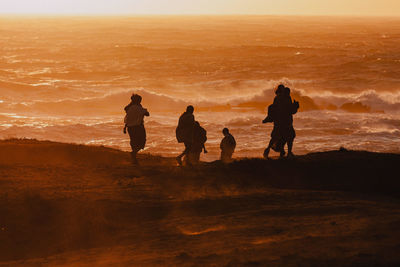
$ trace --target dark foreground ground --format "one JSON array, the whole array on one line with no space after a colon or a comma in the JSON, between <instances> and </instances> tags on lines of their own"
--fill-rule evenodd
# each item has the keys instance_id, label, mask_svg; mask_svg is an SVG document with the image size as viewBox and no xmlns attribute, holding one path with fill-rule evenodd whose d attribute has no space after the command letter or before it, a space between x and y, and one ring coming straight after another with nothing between
<instances>
[{"instance_id":1,"label":"dark foreground ground","mask_svg":"<svg viewBox=\"0 0 400 267\"><path fill-rule=\"evenodd\" d=\"M290 160L277 160L245 159L226 165L216 162L204 164L195 168L178 168L172 159L146 155L141 156L142 167L134 167L129 164L129 154L113 149L27 140L0 141L0 265L9 266L240 266L400 266L400 155L349 151L338 151L310 154Z\"/></svg>"}]
</instances>

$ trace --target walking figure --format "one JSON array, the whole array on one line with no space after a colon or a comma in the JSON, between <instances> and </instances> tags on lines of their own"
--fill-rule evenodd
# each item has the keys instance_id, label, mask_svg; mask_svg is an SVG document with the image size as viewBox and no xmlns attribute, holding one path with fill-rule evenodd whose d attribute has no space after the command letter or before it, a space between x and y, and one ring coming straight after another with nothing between
<instances>
[{"instance_id":1,"label":"walking figure","mask_svg":"<svg viewBox=\"0 0 400 267\"><path fill-rule=\"evenodd\" d=\"M292 152L293 142L296 135L293 126L293 114L296 114L299 108L299 104L296 100L292 101L290 94L290 88L286 87L282 84L278 86L278 87L275 93L276 97L274 98L274 102L268 108L268 115L262 122L264 123L273 122L274 126L271 135L271 139L268 146L264 152L264 157L267 159L271 148L277 152L279 152L281 159L285 154L284 147L286 143L288 147L288 157L293 157L294 155Z\"/></svg>"},{"instance_id":2,"label":"walking figure","mask_svg":"<svg viewBox=\"0 0 400 267\"><path fill-rule=\"evenodd\" d=\"M178 143L184 143L185 148L183 152L175 158L180 166L182 166L182 158L187 155L193 143L193 138L195 123L195 119L193 114L194 110L193 106L189 105L188 107L187 105L186 111L180 116L176 130L176 136Z\"/></svg>"},{"instance_id":3,"label":"walking figure","mask_svg":"<svg viewBox=\"0 0 400 267\"><path fill-rule=\"evenodd\" d=\"M207 131L202 127L201 127L199 122L195 121L194 125L193 134L193 141L189 149L186 160L186 164L189 165L194 165L199 163L200 157L201 152L208 153L205 146L205 142L207 141Z\"/></svg>"},{"instance_id":4,"label":"walking figure","mask_svg":"<svg viewBox=\"0 0 400 267\"><path fill-rule=\"evenodd\" d=\"M138 152L145 147L146 139L146 133L144 125L144 116L150 116L149 112L144 108L143 108L141 104L142 98L140 95L134 94L131 97L131 103L125 107L126 115L124 120L125 122L124 130L124 134L128 132L130 139L130 145L132 150L131 155L133 165L134 164L138 164L137 157L136 157Z\"/></svg>"}]
</instances>

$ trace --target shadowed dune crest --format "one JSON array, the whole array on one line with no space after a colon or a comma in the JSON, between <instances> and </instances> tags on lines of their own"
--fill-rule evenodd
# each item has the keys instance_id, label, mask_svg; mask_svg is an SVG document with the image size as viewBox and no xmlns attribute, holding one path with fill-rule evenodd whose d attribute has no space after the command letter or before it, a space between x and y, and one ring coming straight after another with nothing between
<instances>
[{"instance_id":1,"label":"shadowed dune crest","mask_svg":"<svg viewBox=\"0 0 400 267\"><path fill-rule=\"evenodd\" d=\"M161 175L200 178L204 181L212 177L218 177L222 184L235 182L243 184L258 186L260 184L281 188L331 190L365 191L380 193L391 193L398 195L400 184L395 174L400 160L400 154L380 153L361 151L350 151L343 148L337 151L318 152L296 157L295 159L273 160L266 160L259 158L243 158L227 165L217 161L209 163L203 163L193 169L188 168L178 169L174 158L167 158L155 155L145 154L139 154L141 166L134 171L140 171L143 177L155 171ZM32 166L41 165L55 165L73 168L75 166L102 167L112 169L130 165L130 153L102 146L91 146L43 141L39 141L32 139L9 139L0 141L0 161L2 165L17 164Z\"/></svg>"}]
</instances>

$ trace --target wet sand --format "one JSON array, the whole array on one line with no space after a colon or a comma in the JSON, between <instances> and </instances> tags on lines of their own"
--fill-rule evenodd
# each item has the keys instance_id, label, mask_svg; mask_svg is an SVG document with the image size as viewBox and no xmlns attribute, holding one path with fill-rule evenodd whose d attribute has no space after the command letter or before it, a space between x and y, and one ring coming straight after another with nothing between
<instances>
[{"instance_id":1,"label":"wet sand","mask_svg":"<svg viewBox=\"0 0 400 267\"><path fill-rule=\"evenodd\" d=\"M128 153L108 148L26 140L7 140L0 143L0 266L212 266L398 266L400 262L400 183L396 172L400 162L400 155L352 151L334 151L310 154L286 160L241 159L227 166L218 162L206 163L193 168L177 167L173 159L149 155L140 155L141 167L130 165Z\"/></svg>"}]
</instances>

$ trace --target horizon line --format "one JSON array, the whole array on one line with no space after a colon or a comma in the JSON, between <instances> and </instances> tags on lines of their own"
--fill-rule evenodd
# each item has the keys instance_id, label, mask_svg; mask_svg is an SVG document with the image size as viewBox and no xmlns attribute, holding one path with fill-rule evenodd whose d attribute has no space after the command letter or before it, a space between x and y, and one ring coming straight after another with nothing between
<instances>
[{"instance_id":1,"label":"horizon line","mask_svg":"<svg viewBox=\"0 0 400 267\"><path fill-rule=\"evenodd\" d=\"M400 18L400 15L382 15L344 14L262 14L240 13L219 14L211 13L207 13L199 14L195 13L191 14L173 13L168 14L160 13L150 13L146 14L138 13L0 13L0 17L232 17L236 16L241 17L247 16L260 17L337 17L360 18Z\"/></svg>"}]
</instances>

